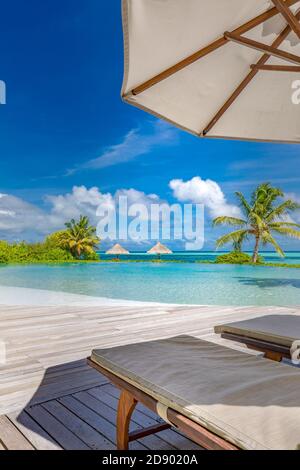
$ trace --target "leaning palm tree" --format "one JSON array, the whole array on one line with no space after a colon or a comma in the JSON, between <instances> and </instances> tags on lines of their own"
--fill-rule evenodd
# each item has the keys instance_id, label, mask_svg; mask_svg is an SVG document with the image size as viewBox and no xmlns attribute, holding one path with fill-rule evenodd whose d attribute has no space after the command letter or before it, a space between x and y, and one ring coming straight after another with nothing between
<instances>
[{"instance_id":1,"label":"leaning palm tree","mask_svg":"<svg viewBox=\"0 0 300 470\"><path fill-rule=\"evenodd\" d=\"M100 239L96 235L96 228L90 225L88 217L80 216L79 222L73 219L65 224L66 230L60 233L60 243L63 248L68 249L75 258L79 259L83 256L90 255L94 254L95 250L100 242Z\"/></svg>"},{"instance_id":2,"label":"leaning palm tree","mask_svg":"<svg viewBox=\"0 0 300 470\"><path fill-rule=\"evenodd\" d=\"M282 202L275 206L275 203L278 198L284 197L284 193L280 189L272 187L269 183L263 183L256 188L252 195L251 201L249 203L241 192L235 192L245 219L226 216L216 218L213 222L214 226L221 225L236 226L238 229L217 239L217 248L232 242L234 246L241 247L243 242L251 236L255 238L255 243L252 260L256 264L258 260L259 249L261 245L271 244L280 256L284 258L284 252L274 238L272 233L300 239L300 232L295 228L300 228L300 224L290 222L286 220L289 213L300 208L299 204L289 199Z\"/></svg>"}]
</instances>

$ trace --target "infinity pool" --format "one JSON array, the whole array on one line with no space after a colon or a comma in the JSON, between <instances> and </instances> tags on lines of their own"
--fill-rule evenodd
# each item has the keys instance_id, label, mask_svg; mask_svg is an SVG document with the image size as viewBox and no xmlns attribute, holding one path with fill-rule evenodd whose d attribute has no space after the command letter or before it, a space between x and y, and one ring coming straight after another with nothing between
<instances>
[{"instance_id":1,"label":"infinity pool","mask_svg":"<svg viewBox=\"0 0 300 470\"><path fill-rule=\"evenodd\" d=\"M104 263L51 265L5 266L0 267L0 285L42 289L118 299L186 304L240 305L300 305L300 269L222 265L215 265L191 263L153 263L149 262L137 263L123 263L103 262Z\"/></svg>"}]
</instances>

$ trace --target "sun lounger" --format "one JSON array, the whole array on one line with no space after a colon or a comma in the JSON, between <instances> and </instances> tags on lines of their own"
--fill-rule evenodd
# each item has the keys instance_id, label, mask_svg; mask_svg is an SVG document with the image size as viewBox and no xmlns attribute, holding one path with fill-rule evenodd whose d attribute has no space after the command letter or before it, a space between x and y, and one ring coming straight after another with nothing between
<instances>
[{"instance_id":1,"label":"sun lounger","mask_svg":"<svg viewBox=\"0 0 300 470\"><path fill-rule=\"evenodd\" d=\"M291 359L291 349L294 343L300 340L300 316L294 315L268 315L243 321L219 325L215 327L215 333L220 334L222 338L245 344L248 348L260 351L264 353L266 358L280 362L284 357Z\"/></svg>"},{"instance_id":2,"label":"sun lounger","mask_svg":"<svg viewBox=\"0 0 300 470\"><path fill-rule=\"evenodd\" d=\"M168 424L176 427L187 436L206 449L222 450L247 449L298 449L300 442L300 374L296 368L188 336L182 336L173 338L93 351L88 361L90 365L109 378L121 391L117 419L117 449L127 449L129 442L166 428ZM131 416L138 401L159 414L167 424L129 434L129 427Z\"/></svg>"}]
</instances>

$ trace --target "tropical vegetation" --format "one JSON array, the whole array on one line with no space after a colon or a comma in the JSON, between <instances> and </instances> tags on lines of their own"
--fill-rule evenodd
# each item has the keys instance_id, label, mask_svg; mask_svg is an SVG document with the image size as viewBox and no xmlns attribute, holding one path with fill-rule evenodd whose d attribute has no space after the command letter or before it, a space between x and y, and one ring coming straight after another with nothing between
<instances>
[{"instance_id":1,"label":"tropical vegetation","mask_svg":"<svg viewBox=\"0 0 300 470\"><path fill-rule=\"evenodd\" d=\"M19 243L10 243L6 241L0 241L0 264L15 263L37 263L68 262L78 260L86 261L99 260L96 250L101 240L96 235L96 228L90 225L88 218L81 216L78 221L72 220L65 224L67 229L57 232L55 232L46 237L44 241L39 243L27 243L23 241Z\"/></svg>"},{"instance_id":2,"label":"tropical vegetation","mask_svg":"<svg viewBox=\"0 0 300 470\"><path fill-rule=\"evenodd\" d=\"M216 241L217 248L221 247L229 243L233 244L234 252L241 252L243 243L250 238L254 238L254 246L252 259L252 263L259 263L259 248L268 244L272 245L281 257L285 256L283 250L273 236L278 235L292 237L300 239L300 231L295 229L300 229L300 224L293 222L289 217L291 213L300 208L299 204L290 199L282 200L284 193L278 188L273 187L268 183L262 183L254 190L250 201L248 202L244 195L240 192L235 193L242 211L244 218L238 218L224 215L216 218L213 222L214 226L218 226L223 225L236 227L236 230L222 236Z\"/></svg>"},{"instance_id":3,"label":"tropical vegetation","mask_svg":"<svg viewBox=\"0 0 300 470\"><path fill-rule=\"evenodd\" d=\"M249 254L241 252L242 251L234 251L232 252L223 254L217 257L215 262L218 264L251 264L252 262L252 258ZM257 263L261 264L265 262L264 261L263 257L259 256Z\"/></svg>"},{"instance_id":4,"label":"tropical vegetation","mask_svg":"<svg viewBox=\"0 0 300 470\"><path fill-rule=\"evenodd\" d=\"M74 260L73 256L68 252L58 247L49 246L46 242L38 243L32 243L32 244L24 242L18 243L9 243L5 241L0 241L0 263L17 263L48 262L65 262Z\"/></svg>"},{"instance_id":5,"label":"tropical vegetation","mask_svg":"<svg viewBox=\"0 0 300 470\"><path fill-rule=\"evenodd\" d=\"M80 216L79 222L73 219L65 224L66 230L56 233L55 235L58 246L70 252L75 259L89 259L94 258L96 249L101 241L96 234L96 227L90 225L88 217L84 216Z\"/></svg>"}]
</instances>

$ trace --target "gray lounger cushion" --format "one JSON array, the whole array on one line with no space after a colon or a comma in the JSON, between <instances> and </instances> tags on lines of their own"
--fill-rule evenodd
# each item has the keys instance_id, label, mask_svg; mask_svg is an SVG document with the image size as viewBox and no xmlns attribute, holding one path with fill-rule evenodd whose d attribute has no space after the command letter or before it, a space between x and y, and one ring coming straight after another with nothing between
<instances>
[{"instance_id":1,"label":"gray lounger cushion","mask_svg":"<svg viewBox=\"0 0 300 470\"><path fill-rule=\"evenodd\" d=\"M215 332L219 334L226 333L231 333L281 345L291 347L293 342L300 339L300 315L267 315L262 317L236 322L219 325L215 327Z\"/></svg>"},{"instance_id":2,"label":"gray lounger cushion","mask_svg":"<svg viewBox=\"0 0 300 470\"><path fill-rule=\"evenodd\" d=\"M300 443L300 371L296 368L261 358L188 336L182 336L174 338L93 351L92 360L154 398L161 403L178 411L213 432L243 449L297 449Z\"/></svg>"}]
</instances>

